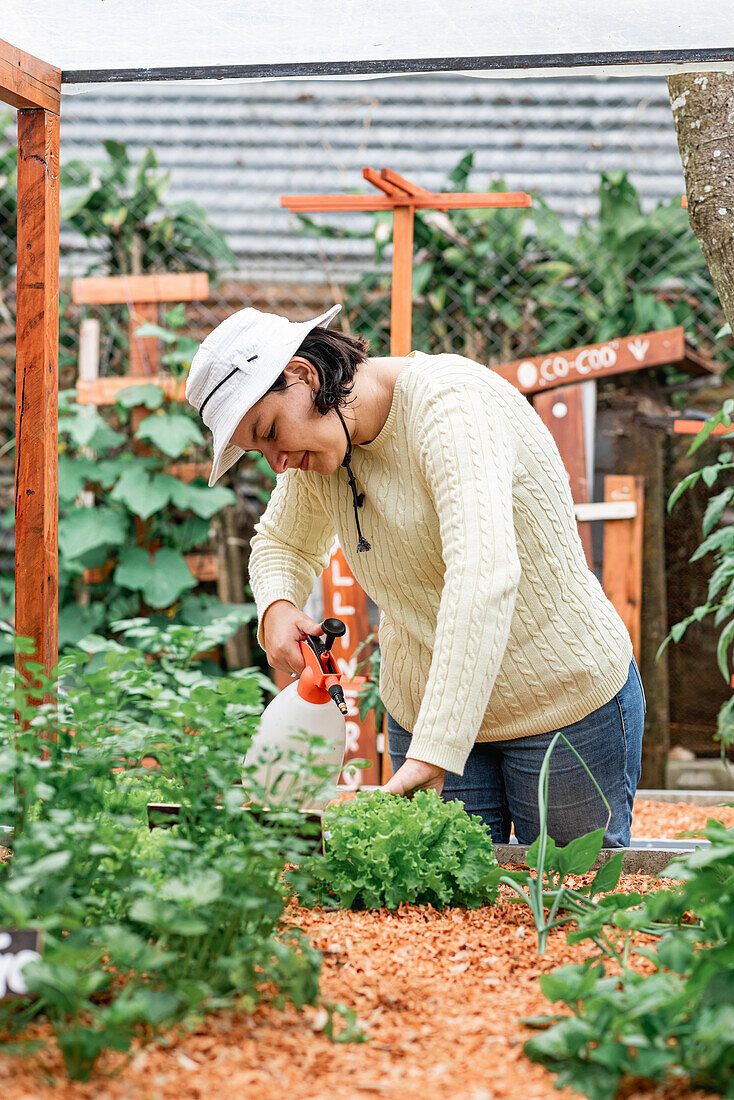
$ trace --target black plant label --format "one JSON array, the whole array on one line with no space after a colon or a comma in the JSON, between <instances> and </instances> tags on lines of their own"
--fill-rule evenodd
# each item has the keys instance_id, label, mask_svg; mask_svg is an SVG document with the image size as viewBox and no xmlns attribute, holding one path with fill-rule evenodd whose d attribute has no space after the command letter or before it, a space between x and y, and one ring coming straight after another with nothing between
<instances>
[{"instance_id":1,"label":"black plant label","mask_svg":"<svg viewBox=\"0 0 734 1100\"><path fill-rule=\"evenodd\" d=\"M37 930L18 930L0 929L0 1000L4 1000L27 995L27 990L23 976L23 967L28 961L41 959L42 949L42 933Z\"/></svg>"}]
</instances>

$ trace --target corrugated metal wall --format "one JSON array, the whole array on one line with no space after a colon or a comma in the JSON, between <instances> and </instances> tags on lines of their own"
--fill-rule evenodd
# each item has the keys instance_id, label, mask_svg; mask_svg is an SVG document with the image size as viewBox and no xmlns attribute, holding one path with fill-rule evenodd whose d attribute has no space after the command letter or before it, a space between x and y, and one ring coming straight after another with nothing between
<instances>
[{"instance_id":1,"label":"corrugated metal wall","mask_svg":"<svg viewBox=\"0 0 734 1100\"><path fill-rule=\"evenodd\" d=\"M584 216L595 215L600 171L626 168L641 194L644 210L683 192L683 177L664 78L485 79L446 74L351 80L281 81L236 84L110 85L84 95L64 95L62 105L62 162L104 160L103 139L124 141L134 162L152 145L161 167L170 172L169 201L195 199L226 237L239 262L209 303L201 303L201 320L206 328L246 302L296 316L323 308L322 297L374 267L372 239L316 239L300 232L298 219L280 206L281 193L373 192L361 177L362 166L390 167L430 189L442 189L448 173L468 150L475 152L475 168L468 187L483 191L492 178L502 177L509 188L536 192L561 214L569 230ZM14 407L12 328L0 326L0 423L11 432ZM86 272L92 257L85 242L67 229L62 234L62 276ZM366 232L372 228L371 215L314 214L315 221ZM13 451L0 455L0 512L12 506ZM0 530L0 549L10 535ZM389 269L389 249L381 266Z\"/></svg>"},{"instance_id":2,"label":"corrugated metal wall","mask_svg":"<svg viewBox=\"0 0 734 1100\"><path fill-rule=\"evenodd\" d=\"M483 190L491 177L503 177L510 188L537 192L571 224L595 211L600 170L628 169L647 209L682 192L684 183L664 78L502 80L445 75L364 80L281 81L245 84L107 87L96 93L64 97L62 113L63 160L101 156L100 141L110 137L126 142L135 160L151 144L161 165L171 171L170 199L192 198L201 203L239 258L239 274L246 278L322 281L325 265L339 264L339 277L348 280L372 265L372 243L358 240L315 241L296 232L297 218L279 206L282 193L342 192L347 189L373 190L361 179L362 165L388 166L432 190L441 189L451 168L469 149L476 153L471 189ZM316 219L368 231L369 215L316 215ZM70 254L66 269L84 270L86 257Z\"/></svg>"}]
</instances>

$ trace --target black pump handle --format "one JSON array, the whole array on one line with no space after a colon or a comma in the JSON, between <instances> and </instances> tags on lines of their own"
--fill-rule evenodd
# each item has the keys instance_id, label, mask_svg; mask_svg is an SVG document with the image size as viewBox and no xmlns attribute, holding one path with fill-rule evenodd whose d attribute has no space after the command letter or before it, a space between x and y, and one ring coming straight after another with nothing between
<instances>
[{"instance_id":1,"label":"black pump handle","mask_svg":"<svg viewBox=\"0 0 734 1100\"><path fill-rule=\"evenodd\" d=\"M336 638L344 636L347 628L343 621L335 618L326 618L322 624L322 629L326 637L325 652L329 652Z\"/></svg>"}]
</instances>

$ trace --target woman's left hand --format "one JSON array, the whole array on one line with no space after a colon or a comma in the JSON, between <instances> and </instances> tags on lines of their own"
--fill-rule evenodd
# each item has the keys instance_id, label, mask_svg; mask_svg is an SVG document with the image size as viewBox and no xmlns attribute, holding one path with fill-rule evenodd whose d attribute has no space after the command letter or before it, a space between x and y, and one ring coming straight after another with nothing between
<instances>
[{"instance_id":1,"label":"woman's left hand","mask_svg":"<svg viewBox=\"0 0 734 1100\"><path fill-rule=\"evenodd\" d=\"M399 795L408 795L417 790L428 789L435 789L439 795L444 786L445 769L416 759L406 758L404 763L385 785L380 788L388 793Z\"/></svg>"}]
</instances>

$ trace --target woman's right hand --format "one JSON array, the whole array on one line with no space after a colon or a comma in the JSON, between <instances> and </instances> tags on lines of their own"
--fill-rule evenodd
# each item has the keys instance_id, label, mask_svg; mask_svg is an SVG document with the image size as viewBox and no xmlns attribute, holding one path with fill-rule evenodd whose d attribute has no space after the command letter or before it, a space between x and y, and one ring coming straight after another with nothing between
<instances>
[{"instance_id":1,"label":"woman's right hand","mask_svg":"<svg viewBox=\"0 0 734 1100\"><path fill-rule=\"evenodd\" d=\"M263 636L268 663L272 667L292 675L300 675L305 666L299 643L309 634L320 636L323 632L320 624L286 600L277 600L268 607L262 619Z\"/></svg>"}]
</instances>

